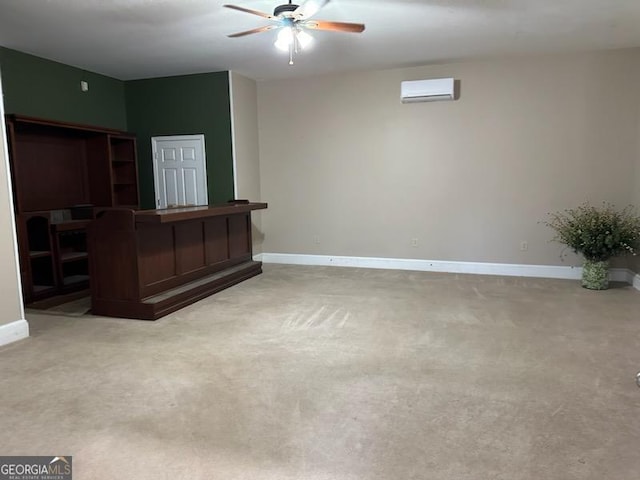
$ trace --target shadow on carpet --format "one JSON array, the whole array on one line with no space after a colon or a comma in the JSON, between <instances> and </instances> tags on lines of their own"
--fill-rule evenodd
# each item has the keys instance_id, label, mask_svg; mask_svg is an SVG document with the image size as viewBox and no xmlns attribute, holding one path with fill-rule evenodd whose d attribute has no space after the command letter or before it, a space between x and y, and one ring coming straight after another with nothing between
<instances>
[{"instance_id":1,"label":"shadow on carpet","mask_svg":"<svg viewBox=\"0 0 640 480\"><path fill-rule=\"evenodd\" d=\"M82 316L90 312L91 308L91 296L81 298L45 309L36 309L27 307L27 309L35 313L44 313L53 315L57 315L77 317Z\"/></svg>"}]
</instances>

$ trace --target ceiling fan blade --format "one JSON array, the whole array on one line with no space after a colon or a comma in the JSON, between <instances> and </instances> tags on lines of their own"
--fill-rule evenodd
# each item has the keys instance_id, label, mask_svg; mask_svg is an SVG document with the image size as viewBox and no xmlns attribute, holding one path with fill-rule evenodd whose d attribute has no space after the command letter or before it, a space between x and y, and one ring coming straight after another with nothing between
<instances>
[{"instance_id":1,"label":"ceiling fan blade","mask_svg":"<svg viewBox=\"0 0 640 480\"><path fill-rule=\"evenodd\" d=\"M277 28L277 26L275 25L268 25L270 26L265 26L246 31L240 32L233 34L228 35L229 38L235 38L244 36L252 34L264 32Z\"/></svg>"},{"instance_id":2,"label":"ceiling fan blade","mask_svg":"<svg viewBox=\"0 0 640 480\"><path fill-rule=\"evenodd\" d=\"M360 33L365 30L365 25L363 24L343 22L323 21L319 20L311 20L309 21L301 22L300 25L306 28L318 30L337 31L343 32Z\"/></svg>"},{"instance_id":3,"label":"ceiling fan blade","mask_svg":"<svg viewBox=\"0 0 640 480\"><path fill-rule=\"evenodd\" d=\"M331 0L306 0L303 4L298 7L293 13L294 17L303 20L312 17Z\"/></svg>"},{"instance_id":4,"label":"ceiling fan blade","mask_svg":"<svg viewBox=\"0 0 640 480\"><path fill-rule=\"evenodd\" d=\"M232 9L243 12L248 13L259 16L269 19L277 19L273 15L255 10L250 9L243 7L238 6L234 5L227 4L223 5L223 6L227 8Z\"/></svg>"}]
</instances>

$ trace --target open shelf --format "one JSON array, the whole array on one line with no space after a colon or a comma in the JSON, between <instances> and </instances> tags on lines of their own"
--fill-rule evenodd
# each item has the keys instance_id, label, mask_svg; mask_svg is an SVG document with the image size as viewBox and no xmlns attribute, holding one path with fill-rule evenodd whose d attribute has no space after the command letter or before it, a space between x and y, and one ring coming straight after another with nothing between
<instances>
[{"instance_id":1,"label":"open shelf","mask_svg":"<svg viewBox=\"0 0 640 480\"><path fill-rule=\"evenodd\" d=\"M134 137L126 136L110 135L109 140L110 141L111 161L115 163L134 163L136 159L136 152L135 139Z\"/></svg>"},{"instance_id":2,"label":"open shelf","mask_svg":"<svg viewBox=\"0 0 640 480\"><path fill-rule=\"evenodd\" d=\"M118 206L130 206L132 205L137 206L138 202L138 198L137 185L131 184L118 184L114 186L114 204Z\"/></svg>"},{"instance_id":3,"label":"open shelf","mask_svg":"<svg viewBox=\"0 0 640 480\"><path fill-rule=\"evenodd\" d=\"M76 231L82 230L86 228L91 221L87 219L79 219L75 220L71 219L73 220L68 220L61 223L57 223L52 226L55 232L57 233L61 232Z\"/></svg>"},{"instance_id":4,"label":"open shelf","mask_svg":"<svg viewBox=\"0 0 640 480\"><path fill-rule=\"evenodd\" d=\"M38 294L46 292L50 290L52 290L56 287L53 285L33 285L33 290L34 294Z\"/></svg>"},{"instance_id":5,"label":"open shelf","mask_svg":"<svg viewBox=\"0 0 640 480\"><path fill-rule=\"evenodd\" d=\"M69 252L67 253L61 254L60 258L62 262L67 262L81 260L89 258L87 252Z\"/></svg>"},{"instance_id":6,"label":"open shelf","mask_svg":"<svg viewBox=\"0 0 640 480\"><path fill-rule=\"evenodd\" d=\"M85 228L75 228L77 229L62 230L56 234L56 244L59 255L59 259L58 274L63 287L69 287L88 282L89 278L87 244L87 237Z\"/></svg>"},{"instance_id":7,"label":"open shelf","mask_svg":"<svg viewBox=\"0 0 640 480\"><path fill-rule=\"evenodd\" d=\"M60 260L63 261L80 258L86 258L87 254L87 248L86 231L83 227L82 229L64 230L57 232L56 237L57 246L59 253Z\"/></svg>"},{"instance_id":8,"label":"open shelf","mask_svg":"<svg viewBox=\"0 0 640 480\"><path fill-rule=\"evenodd\" d=\"M29 252L50 252L51 248L49 229L49 219L43 215L34 215L26 221L26 225L28 249Z\"/></svg>"},{"instance_id":9,"label":"open shelf","mask_svg":"<svg viewBox=\"0 0 640 480\"><path fill-rule=\"evenodd\" d=\"M62 262L61 267L60 276L63 286L67 287L89 281L88 262L85 251L85 258L77 258L72 261Z\"/></svg>"},{"instance_id":10,"label":"open shelf","mask_svg":"<svg viewBox=\"0 0 640 480\"><path fill-rule=\"evenodd\" d=\"M68 286L90 281L89 280L89 276L88 274L84 275L79 274L77 275L73 275L66 277L63 278L63 285Z\"/></svg>"},{"instance_id":11,"label":"open shelf","mask_svg":"<svg viewBox=\"0 0 640 480\"><path fill-rule=\"evenodd\" d=\"M51 256L45 256L43 257L36 257L31 259L30 264L31 277L34 288L34 293L39 293L48 288L55 288L55 277L53 264ZM36 290L36 286L39 286L38 290Z\"/></svg>"},{"instance_id":12,"label":"open shelf","mask_svg":"<svg viewBox=\"0 0 640 480\"><path fill-rule=\"evenodd\" d=\"M135 163L129 162L120 162L112 164L112 174L113 178L112 181L114 185L123 184L129 184L136 185L137 183L136 167Z\"/></svg>"},{"instance_id":13,"label":"open shelf","mask_svg":"<svg viewBox=\"0 0 640 480\"><path fill-rule=\"evenodd\" d=\"M56 279L53 258L53 254L51 248L50 225L48 217L44 215L33 215L26 219L23 225L26 237L22 242L22 247L25 251L23 258L26 269L27 289L25 297L29 297L29 295L38 296L44 295L55 290L56 284ZM31 286L30 293L27 287Z\"/></svg>"},{"instance_id":14,"label":"open shelf","mask_svg":"<svg viewBox=\"0 0 640 480\"><path fill-rule=\"evenodd\" d=\"M118 136L111 135L110 140L111 162L111 170L113 193L113 206L132 206L136 209L139 203L137 180L136 148L134 137Z\"/></svg>"}]
</instances>

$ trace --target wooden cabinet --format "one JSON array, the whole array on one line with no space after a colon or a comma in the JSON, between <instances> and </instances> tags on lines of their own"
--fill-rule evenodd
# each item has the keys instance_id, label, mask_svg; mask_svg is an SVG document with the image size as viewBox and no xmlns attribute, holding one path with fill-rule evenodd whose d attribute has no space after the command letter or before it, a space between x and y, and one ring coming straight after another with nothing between
<instances>
[{"instance_id":1,"label":"wooden cabinet","mask_svg":"<svg viewBox=\"0 0 640 480\"><path fill-rule=\"evenodd\" d=\"M100 315L154 320L229 286L261 273L261 263L252 260L251 211L268 208L266 203L247 203L204 207L192 207L161 210L135 211L128 209L110 209L99 212L89 228L89 255L91 274L92 313Z\"/></svg>"},{"instance_id":2,"label":"wooden cabinet","mask_svg":"<svg viewBox=\"0 0 640 480\"><path fill-rule=\"evenodd\" d=\"M86 228L94 207L119 207L138 208L139 203L135 136L124 132L92 126L72 124L9 114L7 121L10 159L16 215L24 298L26 302L87 287L89 279L87 253ZM79 218L74 212L84 212Z\"/></svg>"}]
</instances>

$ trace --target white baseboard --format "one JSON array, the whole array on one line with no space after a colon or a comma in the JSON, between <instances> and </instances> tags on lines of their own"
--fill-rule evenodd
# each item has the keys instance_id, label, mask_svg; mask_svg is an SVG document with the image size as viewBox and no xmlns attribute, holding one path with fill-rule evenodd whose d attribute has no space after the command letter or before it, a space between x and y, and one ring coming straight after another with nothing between
<instances>
[{"instance_id":1,"label":"white baseboard","mask_svg":"<svg viewBox=\"0 0 640 480\"><path fill-rule=\"evenodd\" d=\"M261 261L265 263L322 266L334 266L420 271L471 274L512 276L563 279L580 279L582 272L582 267L492 263L424 260L416 259L403 259L364 257L332 256L297 254L263 253L259 255ZM627 269L616 268L610 270L610 277L612 281L621 281L630 283L640 290L640 275L636 275Z\"/></svg>"},{"instance_id":2,"label":"white baseboard","mask_svg":"<svg viewBox=\"0 0 640 480\"><path fill-rule=\"evenodd\" d=\"M263 255L264 254L261 253L253 255L253 260L256 261L260 262L263 261Z\"/></svg>"},{"instance_id":3,"label":"white baseboard","mask_svg":"<svg viewBox=\"0 0 640 480\"><path fill-rule=\"evenodd\" d=\"M28 323L25 319L21 319L4 325L0 325L0 346L1 346L29 337L29 328Z\"/></svg>"},{"instance_id":4,"label":"white baseboard","mask_svg":"<svg viewBox=\"0 0 640 480\"><path fill-rule=\"evenodd\" d=\"M613 281L625 282L633 286L635 289L640 290L640 275L636 273L629 269L615 268L610 270L610 279Z\"/></svg>"},{"instance_id":5,"label":"white baseboard","mask_svg":"<svg viewBox=\"0 0 640 480\"><path fill-rule=\"evenodd\" d=\"M611 281L622 282L632 284L632 277L629 276L633 273L629 270L624 268L609 268L609 277Z\"/></svg>"}]
</instances>

